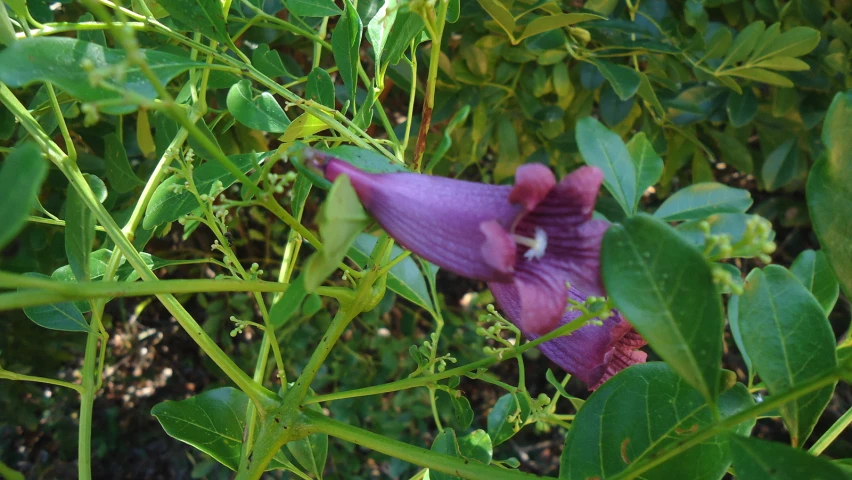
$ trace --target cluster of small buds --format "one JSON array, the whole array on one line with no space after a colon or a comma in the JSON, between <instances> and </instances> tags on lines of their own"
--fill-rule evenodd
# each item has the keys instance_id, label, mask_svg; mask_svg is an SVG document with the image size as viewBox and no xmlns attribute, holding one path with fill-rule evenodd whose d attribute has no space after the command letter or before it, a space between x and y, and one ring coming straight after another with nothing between
<instances>
[{"instance_id":1,"label":"cluster of small buds","mask_svg":"<svg viewBox=\"0 0 852 480\"><path fill-rule=\"evenodd\" d=\"M712 270L712 277L714 284L726 287L730 290L730 292L736 295L741 295L744 291L743 285L740 278L735 278L731 272L720 265L714 263Z\"/></svg>"},{"instance_id":2,"label":"cluster of small buds","mask_svg":"<svg viewBox=\"0 0 852 480\"><path fill-rule=\"evenodd\" d=\"M268 190L269 190L276 194L283 194L290 185L296 180L298 173L296 172L288 172L284 174L268 173L266 180Z\"/></svg>"},{"instance_id":3,"label":"cluster of small buds","mask_svg":"<svg viewBox=\"0 0 852 480\"><path fill-rule=\"evenodd\" d=\"M497 354L502 355L504 348L511 348L515 347L516 339L521 338L521 333L518 328L499 314L493 304L489 304L485 307L488 313L479 316L480 322L493 322L493 324L486 327L481 326L476 328L477 335L484 337L504 346L503 348L498 348L487 346L483 346L483 352L489 355ZM503 331L510 331L512 336L507 339L503 336Z\"/></svg>"},{"instance_id":4,"label":"cluster of small buds","mask_svg":"<svg viewBox=\"0 0 852 480\"><path fill-rule=\"evenodd\" d=\"M264 274L263 270L259 268L259 264L257 263L252 263L252 264L250 268L251 280L257 280L260 276Z\"/></svg>"},{"instance_id":5,"label":"cluster of small buds","mask_svg":"<svg viewBox=\"0 0 852 480\"><path fill-rule=\"evenodd\" d=\"M245 321L241 320L234 316L230 316L230 321L236 324L235 328L230 331L230 336L235 337L239 334L241 334L244 329L249 325L253 325L253 322Z\"/></svg>"},{"instance_id":6,"label":"cluster of small buds","mask_svg":"<svg viewBox=\"0 0 852 480\"><path fill-rule=\"evenodd\" d=\"M83 122L85 127L88 127L97 124L100 120L100 115L97 107L94 103L90 103L82 103L80 107L81 112L84 114L84 118Z\"/></svg>"},{"instance_id":7,"label":"cluster of small buds","mask_svg":"<svg viewBox=\"0 0 852 480\"><path fill-rule=\"evenodd\" d=\"M771 263L771 254L776 250L776 245L772 240L773 234L771 222L755 214L746 221L746 227L742 237L739 241L733 244L731 234L711 234L713 216L699 223L699 227L705 235L704 255L712 260L717 261L735 257L755 257L765 263Z\"/></svg>"},{"instance_id":8,"label":"cluster of small buds","mask_svg":"<svg viewBox=\"0 0 852 480\"><path fill-rule=\"evenodd\" d=\"M566 312L571 311L578 311L585 315L593 316L595 320L589 320L588 324L602 325L602 320L606 320L613 315L611 306L610 306L606 297L593 296L589 296L582 302L574 300L570 298L567 299L568 304L566 308ZM566 284L570 290L570 284Z\"/></svg>"}]
</instances>

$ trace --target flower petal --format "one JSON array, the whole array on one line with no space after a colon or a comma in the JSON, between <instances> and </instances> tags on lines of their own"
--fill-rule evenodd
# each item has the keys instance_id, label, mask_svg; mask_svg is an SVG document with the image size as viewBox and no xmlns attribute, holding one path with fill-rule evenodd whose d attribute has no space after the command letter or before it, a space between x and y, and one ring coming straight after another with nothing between
<instances>
[{"instance_id":1,"label":"flower petal","mask_svg":"<svg viewBox=\"0 0 852 480\"><path fill-rule=\"evenodd\" d=\"M569 373L585 382L592 389L597 388L601 383L627 366L645 361L646 353L635 350L647 344L617 312L613 317L603 321L603 325L586 325L568 336L559 337L539 345L539 349L549 358ZM502 283L490 283L489 286L505 315L519 327L526 337L532 340L541 336L526 329L518 320L522 314L522 298L514 285ZM558 322L559 327L581 316L580 312L571 311L564 314ZM583 301L586 297L572 287L568 294L574 300Z\"/></svg>"},{"instance_id":2,"label":"flower petal","mask_svg":"<svg viewBox=\"0 0 852 480\"><path fill-rule=\"evenodd\" d=\"M481 252L483 257L486 262L499 271L510 275L514 272L514 268L516 257L516 245L510 234L495 220L491 220L482 223L479 230L484 234L486 239L481 248Z\"/></svg>"},{"instance_id":3,"label":"flower petal","mask_svg":"<svg viewBox=\"0 0 852 480\"><path fill-rule=\"evenodd\" d=\"M527 212L532 211L547 195L556 184L555 177L549 168L542 164L536 163L522 165L516 170L515 177L515 184L509 196L509 201L514 204L521 204Z\"/></svg>"},{"instance_id":4,"label":"flower petal","mask_svg":"<svg viewBox=\"0 0 852 480\"><path fill-rule=\"evenodd\" d=\"M342 174L348 175L355 190L364 206L390 235L404 247L440 267L466 277L487 281L510 281L512 276L507 264L505 246L480 230L483 223L493 221L505 231L509 230L523 210L520 206L514 206L507 200L512 187L491 185L410 173L368 174L342 160L330 159L325 166L325 176L331 180ZM499 257L486 259L483 255L484 249Z\"/></svg>"}]
</instances>

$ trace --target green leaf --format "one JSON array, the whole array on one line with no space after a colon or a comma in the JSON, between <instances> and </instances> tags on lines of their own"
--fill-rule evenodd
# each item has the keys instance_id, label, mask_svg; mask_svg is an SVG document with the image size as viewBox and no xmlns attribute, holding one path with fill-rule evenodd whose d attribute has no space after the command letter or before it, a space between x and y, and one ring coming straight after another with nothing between
<instances>
[{"instance_id":1,"label":"green leaf","mask_svg":"<svg viewBox=\"0 0 852 480\"><path fill-rule=\"evenodd\" d=\"M54 304L42 305L24 308L23 310L26 316L33 322L42 327L54 330L77 332L87 332L89 327L85 319L80 311L73 302L61 302ZM23 274L28 277L44 279L51 279L47 275L30 272ZM19 293L27 289L18 289Z\"/></svg>"},{"instance_id":2,"label":"green leaf","mask_svg":"<svg viewBox=\"0 0 852 480\"><path fill-rule=\"evenodd\" d=\"M21 231L26 224L28 216L38 202L38 194L47 174L48 162L42 157L40 149L36 143L28 142L19 145L8 155L0 167L0 189L3 193L0 197L0 210L3 216L3 222L0 222L0 251Z\"/></svg>"},{"instance_id":3,"label":"green leaf","mask_svg":"<svg viewBox=\"0 0 852 480\"><path fill-rule=\"evenodd\" d=\"M813 226L823 250L847 297L852 299L852 222L847 221L852 217L852 93L848 92L836 95L825 117L822 134L822 140L826 148L826 154L817 160L810 172L807 184L807 202Z\"/></svg>"},{"instance_id":4,"label":"green leaf","mask_svg":"<svg viewBox=\"0 0 852 480\"><path fill-rule=\"evenodd\" d=\"M727 55L717 70L720 71L729 65L733 65L747 58L754 49L765 30L765 23L761 21L752 23L739 32L729 50Z\"/></svg>"},{"instance_id":5,"label":"green leaf","mask_svg":"<svg viewBox=\"0 0 852 480\"><path fill-rule=\"evenodd\" d=\"M753 161L752 156L747 147L740 142L733 134L712 129L708 129L704 132L708 134L719 144L720 156L720 160L733 166L743 173L752 173L753 169Z\"/></svg>"},{"instance_id":6,"label":"green leaf","mask_svg":"<svg viewBox=\"0 0 852 480\"><path fill-rule=\"evenodd\" d=\"M386 42L386 52L384 52L384 63L387 65L395 65L400 61L404 53L410 46L411 42L420 35L424 28L424 24L420 16L415 13L401 10L398 14L393 28L390 33Z\"/></svg>"},{"instance_id":7,"label":"green leaf","mask_svg":"<svg viewBox=\"0 0 852 480\"><path fill-rule=\"evenodd\" d=\"M95 235L95 219L92 212L75 189L69 186L67 194L65 226L65 251L71 268L76 278L80 281L88 281L90 277L89 272L89 259ZM105 200L107 189L100 179L92 175L84 174L86 180L101 203Z\"/></svg>"},{"instance_id":8,"label":"green leaf","mask_svg":"<svg viewBox=\"0 0 852 480\"><path fill-rule=\"evenodd\" d=\"M474 417L474 413L471 407L469 400L463 396L456 397L451 395L451 400L454 412L455 418L462 430L467 430L470 426Z\"/></svg>"},{"instance_id":9,"label":"green leaf","mask_svg":"<svg viewBox=\"0 0 852 480\"><path fill-rule=\"evenodd\" d=\"M823 251L806 250L801 252L791 265L790 270L797 278L813 295L823 308L826 315L830 314L839 296L839 284L826 256Z\"/></svg>"},{"instance_id":10,"label":"green leaf","mask_svg":"<svg viewBox=\"0 0 852 480\"><path fill-rule=\"evenodd\" d=\"M757 68L745 68L737 70L726 72L728 75L735 76L782 87L793 87L794 85L789 79L783 76L765 69Z\"/></svg>"},{"instance_id":11,"label":"green leaf","mask_svg":"<svg viewBox=\"0 0 852 480\"><path fill-rule=\"evenodd\" d=\"M479 429L459 438L458 436L459 450L462 456L468 459L474 460L487 465L491 462L493 452L493 448L490 436L483 430Z\"/></svg>"},{"instance_id":12,"label":"green leaf","mask_svg":"<svg viewBox=\"0 0 852 480\"><path fill-rule=\"evenodd\" d=\"M663 161L656 152L644 132L638 132L627 144L627 148L629 152L637 173L637 183L633 205L635 211L645 191L658 182L662 174L664 166Z\"/></svg>"},{"instance_id":13,"label":"green leaf","mask_svg":"<svg viewBox=\"0 0 852 480\"><path fill-rule=\"evenodd\" d=\"M708 42L706 46L705 57L708 58L719 58L729 51L733 41L733 36L731 32L728 28L719 28L714 34Z\"/></svg>"},{"instance_id":14,"label":"green leaf","mask_svg":"<svg viewBox=\"0 0 852 480\"><path fill-rule=\"evenodd\" d=\"M368 41L373 47L376 77L380 78L382 54L390 34L394 25L399 7L398 0L381 0L381 6L373 17L368 23L366 30L366 36Z\"/></svg>"},{"instance_id":15,"label":"green leaf","mask_svg":"<svg viewBox=\"0 0 852 480\"><path fill-rule=\"evenodd\" d=\"M285 5L290 13L298 16L307 17L326 17L339 15L343 13L333 0L286 0Z\"/></svg>"},{"instance_id":16,"label":"green leaf","mask_svg":"<svg viewBox=\"0 0 852 480\"><path fill-rule=\"evenodd\" d=\"M522 34L513 41L513 44L517 44L524 39L542 33L576 24L582 22L594 20L605 19L605 17L596 14L586 13L561 13L552 15L542 16L533 20L527 25Z\"/></svg>"},{"instance_id":17,"label":"green leaf","mask_svg":"<svg viewBox=\"0 0 852 480\"><path fill-rule=\"evenodd\" d=\"M97 102L113 100L110 104L99 107L102 112L112 114L123 114L135 111L137 107L131 99L126 98L120 93L98 85L93 85L86 70L80 66L88 63L97 71L116 71L119 65L124 65L127 56L123 50L109 49L102 46L65 37L52 36L22 39L0 52L0 63L5 67L0 70L0 81L12 87L23 87L38 81L50 82L75 98L84 102ZM154 76L163 84L192 67L205 67L204 63L161 52L141 49L141 53ZM156 90L137 66L126 66L121 69L122 77L111 76L103 80L117 89L125 89L149 99L157 98Z\"/></svg>"},{"instance_id":18,"label":"green leaf","mask_svg":"<svg viewBox=\"0 0 852 480\"><path fill-rule=\"evenodd\" d=\"M261 44L253 51L251 60L252 64L260 71L266 75L273 78L281 76L288 75L288 72L284 66L279 53L275 50L271 50L267 44Z\"/></svg>"},{"instance_id":19,"label":"green leaf","mask_svg":"<svg viewBox=\"0 0 852 480\"><path fill-rule=\"evenodd\" d=\"M764 184L767 190L773 191L786 185L793 180L798 172L799 155L798 151L796 138L791 138L780 145L767 156L765 160L761 171Z\"/></svg>"},{"instance_id":20,"label":"green leaf","mask_svg":"<svg viewBox=\"0 0 852 480\"><path fill-rule=\"evenodd\" d=\"M434 452L458 458L461 457L458 441L454 430L450 428L444 428L436 437L430 449ZM460 478L451 475L433 470L429 470L429 476L430 480L457 480Z\"/></svg>"},{"instance_id":21,"label":"green leaf","mask_svg":"<svg viewBox=\"0 0 852 480\"><path fill-rule=\"evenodd\" d=\"M777 480L798 480L802 479L847 480L852 479L851 475L838 466L825 459L803 451L789 447L780 443L731 435L729 437L734 467L738 479L745 480L764 480L770 478Z\"/></svg>"},{"instance_id":22,"label":"green leaf","mask_svg":"<svg viewBox=\"0 0 852 480\"><path fill-rule=\"evenodd\" d=\"M783 33L769 45L760 52L756 52L755 57L750 59L751 62L756 62L771 57L798 57L811 52L818 45L820 38L820 32L810 27L794 27Z\"/></svg>"},{"instance_id":23,"label":"green leaf","mask_svg":"<svg viewBox=\"0 0 852 480\"><path fill-rule=\"evenodd\" d=\"M315 101L326 107L331 108L335 108L335 94L333 81L327 71L317 66L308 74L305 93L305 98L311 100Z\"/></svg>"},{"instance_id":24,"label":"green leaf","mask_svg":"<svg viewBox=\"0 0 852 480\"><path fill-rule=\"evenodd\" d=\"M245 414L249 399L242 391L229 387L224 387L207 391L199 395L180 401L165 401L154 406L151 411L168 435L192 446L209 455L230 469L236 471L239 461L245 423Z\"/></svg>"},{"instance_id":25,"label":"green leaf","mask_svg":"<svg viewBox=\"0 0 852 480\"><path fill-rule=\"evenodd\" d=\"M625 212L629 215L635 212L634 203L637 193L637 176L636 167L629 151L620 137L608 129L592 117L587 117L577 121L576 132L576 139L581 155L587 164L600 168L603 172L605 186Z\"/></svg>"},{"instance_id":26,"label":"green leaf","mask_svg":"<svg viewBox=\"0 0 852 480\"><path fill-rule=\"evenodd\" d=\"M106 175L110 182L112 188L121 193L127 192L145 183L136 176L132 169L123 144L116 134L110 133L104 137L105 150L104 157L106 168Z\"/></svg>"},{"instance_id":27,"label":"green leaf","mask_svg":"<svg viewBox=\"0 0 852 480\"><path fill-rule=\"evenodd\" d=\"M487 432L491 439L494 447L506 441L516 434L515 426L515 422L519 421L521 425L525 422L530 413L530 406L525 395L520 393L514 394L507 393L500 397L487 417Z\"/></svg>"},{"instance_id":28,"label":"green leaf","mask_svg":"<svg viewBox=\"0 0 852 480\"><path fill-rule=\"evenodd\" d=\"M226 26L222 3L218 0L158 0L161 6L176 20L188 28L201 33L226 45L230 45L231 41Z\"/></svg>"},{"instance_id":29,"label":"green leaf","mask_svg":"<svg viewBox=\"0 0 852 480\"><path fill-rule=\"evenodd\" d=\"M784 71L805 71L810 69L810 66L805 62L796 58L790 57L775 57L756 63L755 66L765 69Z\"/></svg>"},{"instance_id":30,"label":"green leaf","mask_svg":"<svg viewBox=\"0 0 852 480\"><path fill-rule=\"evenodd\" d=\"M746 366L748 373L749 385L752 385L755 374L754 367L743 340L739 319L739 295L731 295L728 302L727 309L728 319L733 339Z\"/></svg>"},{"instance_id":31,"label":"green leaf","mask_svg":"<svg viewBox=\"0 0 852 480\"><path fill-rule=\"evenodd\" d=\"M655 217L668 221L675 221L697 219L702 219L716 213L738 213L746 211L753 203L750 193L746 190L734 188L716 182L708 182L691 185L678 191L669 197L657 210L654 214Z\"/></svg>"},{"instance_id":32,"label":"green leaf","mask_svg":"<svg viewBox=\"0 0 852 480\"><path fill-rule=\"evenodd\" d=\"M277 302L273 304L269 312L270 321L273 326L277 328L283 326L299 309L307 294L304 283L304 276L300 275L295 280L291 281L286 291Z\"/></svg>"},{"instance_id":33,"label":"green leaf","mask_svg":"<svg viewBox=\"0 0 852 480\"><path fill-rule=\"evenodd\" d=\"M714 423L713 410L705 401L701 394L677 376L670 366L659 362L631 366L606 382L591 395L575 417L569 431L561 458L560 479L571 480L586 480L594 478L610 478L636 464L653 458L661 452L676 449L681 450L674 458L642 474L641 478L649 480L683 479L698 480L718 480L722 478L731 462L731 452L725 435L719 435L684 451L678 445L696 431ZM721 418L729 417L754 405L754 400L743 385L737 384L720 395L717 404ZM733 428L737 434L747 435L755 422L750 420Z\"/></svg>"},{"instance_id":34,"label":"green leaf","mask_svg":"<svg viewBox=\"0 0 852 480\"><path fill-rule=\"evenodd\" d=\"M730 93L727 100L727 113L732 125L737 128L742 127L748 124L753 120L757 113L758 105L757 99L751 89L746 89L742 94Z\"/></svg>"},{"instance_id":35,"label":"green leaf","mask_svg":"<svg viewBox=\"0 0 852 480\"><path fill-rule=\"evenodd\" d=\"M429 311L433 310L428 287L421 271L413 258L409 257L402 260L391 268L388 274L387 287L404 298ZM368 258L378 240L377 238L369 234L363 233L355 239L347 255L349 257L361 266L366 266ZM396 245L392 249L391 260L403 253L403 249Z\"/></svg>"},{"instance_id":36,"label":"green leaf","mask_svg":"<svg viewBox=\"0 0 852 480\"><path fill-rule=\"evenodd\" d=\"M106 38L103 30L92 30L88 31L84 30L77 31L77 37L79 40L98 44L102 46L107 46ZM79 17L78 23L89 22L94 22L95 20L93 13L87 13Z\"/></svg>"},{"instance_id":37,"label":"green leaf","mask_svg":"<svg viewBox=\"0 0 852 480\"><path fill-rule=\"evenodd\" d=\"M477 0L480 5L497 23L508 35L512 40L516 24L514 17L508 9L498 0Z\"/></svg>"},{"instance_id":38,"label":"green leaf","mask_svg":"<svg viewBox=\"0 0 852 480\"><path fill-rule=\"evenodd\" d=\"M618 97L622 100L627 100L635 95L639 87L641 79L639 73L633 69L625 66L615 64L602 60L592 60L591 62L596 66L601 73L610 83Z\"/></svg>"},{"instance_id":39,"label":"green leaf","mask_svg":"<svg viewBox=\"0 0 852 480\"><path fill-rule=\"evenodd\" d=\"M263 92L257 97L252 96L251 80L242 80L230 87L226 101L228 110L237 121L252 129L274 133L283 133L290 124L290 120L273 96L267 92Z\"/></svg>"},{"instance_id":40,"label":"green leaf","mask_svg":"<svg viewBox=\"0 0 852 480\"><path fill-rule=\"evenodd\" d=\"M190 192L183 188L175 192L175 187L182 187L186 180L181 175L174 175L160 184L154 192L146 210L145 216L143 220L143 228L150 229L158 225L176 220L183 215L189 214L199 207L196 197ZM225 189L231 186L236 180L233 175L219 163L214 161L208 161L194 169L192 174L194 183L200 194L209 193L216 181L221 181ZM247 173L254 168L255 164L269 158L274 152L260 155L248 154L232 155L228 157L238 168Z\"/></svg>"},{"instance_id":41,"label":"green leaf","mask_svg":"<svg viewBox=\"0 0 852 480\"><path fill-rule=\"evenodd\" d=\"M313 293L316 289L331 273L335 271L352 244L371 220L361 204L355 191L347 175L341 175L335 180L323 205L318 218L319 229L323 243L323 248L313 256L303 275L305 276L305 290L309 293Z\"/></svg>"},{"instance_id":42,"label":"green leaf","mask_svg":"<svg viewBox=\"0 0 852 480\"><path fill-rule=\"evenodd\" d=\"M834 335L822 307L805 287L787 270L779 266L769 265L763 270L755 269L746 277L745 290L739 301L739 321L745 346L758 374L767 386L770 394L780 394L823 374L837 365ZM834 389L832 385L802 396L780 408L782 417L791 435L791 443L795 446L801 446L807 439L832 395Z\"/></svg>"},{"instance_id":43,"label":"green leaf","mask_svg":"<svg viewBox=\"0 0 852 480\"><path fill-rule=\"evenodd\" d=\"M714 283L710 267L700 252L679 236L671 227L659 220L642 213L620 225L613 225L605 234L602 246L602 276L607 291L619 310L648 342L655 352L706 398L712 401L718 393L724 322L721 302Z\"/></svg>"},{"instance_id":44,"label":"green leaf","mask_svg":"<svg viewBox=\"0 0 852 480\"><path fill-rule=\"evenodd\" d=\"M320 480L326 464L328 451L328 435L321 433L313 433L302 439L289 442L286 444L290 452L299 464L310 473ZM312 404L307 406L308 409L321 413L323 408L316 404Z\"/></svg>"},{"instance_id":45,"label":"green leaf","mask_svg":"<svg viewBox=\"0 0 852 480\"><path fill-rule=\"evenodd\" d=\"M345 6L344 12L333 31L331 44L333 56L340 75L347 90L351 107L354 102L357 83L357 73L360 62L360 47L363 25L356 9L349 0L344 0Z\"/></svg>"}]
</instances>

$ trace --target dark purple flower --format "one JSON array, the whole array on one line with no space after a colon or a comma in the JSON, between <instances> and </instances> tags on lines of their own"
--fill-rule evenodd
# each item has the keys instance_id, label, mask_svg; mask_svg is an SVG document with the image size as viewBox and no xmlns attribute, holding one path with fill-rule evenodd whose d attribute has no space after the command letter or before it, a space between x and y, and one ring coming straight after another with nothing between
<instances>
[{"instance_id":1,"label":"dark purple flower","mask_svg":"<svg viewBox=\"0 0 852 480\"><path fill-rule=\"evenodd\" d=\"M514 323L530 338L543 335L578 315L565 312L569 295L604 296L599 261L601 239L609 223L591 218L603 175L596 167L581 167L557 183L550 169L540 164L528 164L517 168L514 186L491 185L409 173L371 174L311 148L303 153L306 159L322 169L330 181L343 174L348 176L363 205L392 237L404 247L440 267L466 277L487 281L497 301ZM619 361L638 358L630 351L619 350L622 340L631 341L629 323L610 319L601 327L588 325L566 338L561 338L542 344L542 351L568 371L592 386L605 376L609 365L617 365Z\"/></svg>"}]
</instances>

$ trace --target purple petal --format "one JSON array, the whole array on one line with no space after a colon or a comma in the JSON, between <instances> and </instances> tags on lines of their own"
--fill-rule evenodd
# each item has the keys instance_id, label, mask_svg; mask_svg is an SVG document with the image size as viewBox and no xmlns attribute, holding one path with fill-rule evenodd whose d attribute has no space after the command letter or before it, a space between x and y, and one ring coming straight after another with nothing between
<instances>
[{"instance_id":1,"label":"purple petal","mask_svg":"<svg viewBox=\"0 0 852 480\"><path fill-rule=\"evenodd\" d=\"M368 174L344 161L330 159L325 167L325 176L332 181L340 174L347 175L364 206L391 236L404 247L440 267L466 277L487 281L511 281L511 268L507 269L506 258L512 259L514 244L509 248L505 241L495 241L490 226L488 237L480 228L485 222L494 222L505 231L509 230L523 211L522 207L513 205L508 200L512 187L490 185L410 173ZM485 258L485 252L495 257Z\"/></svg>"},{"instance_id":2,"label":"purple petal","mask_svg":"<svg viewBox=\"0 0 852 480\"><path fill-rule=\"evenodd\" d=\"M522 205L527 212L532 211L548 194L554 187L556 183L555 178L550 169L542 164L533 163L523 165L517 168L515 175L515 184L509 196L509 201L514 204Z\"/></svg>"},{"instance_id":3,"label":"purple petal","mask_svg":"<svg viewBox=\"0 0 852 480\"><path fill-rule=\"evenodd\" d=\"M580 379L592 389L597 388L604 381L630 365L645 362L646 353L635 350L647 344L617 312L614 316L604 321L602 326L586 325L568 336L562 336L537 346L543 353L567 372ZM521 298L515 286L510 284L490 283L490 288L506 317L518 326L527 338L532 340L540 336L525 329L518 321L522 311ZM571 311L564 314L557 325L561 326L579 317L581 312ZM573 287L568 293L571 298L578 301L584 301L586 297Z\"/></svg>"}]
</instances>

